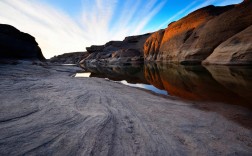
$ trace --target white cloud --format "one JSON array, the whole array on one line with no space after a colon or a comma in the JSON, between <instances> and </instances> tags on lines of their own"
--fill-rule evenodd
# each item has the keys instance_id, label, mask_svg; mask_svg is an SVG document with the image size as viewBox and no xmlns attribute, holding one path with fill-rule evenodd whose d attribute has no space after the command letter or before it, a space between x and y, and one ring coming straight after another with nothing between
<instances>
[{"instance_id":1,"label":"white cloud","mask_svg":"<svg viewBox=\"0 0 252 156\"><path fill-rule=\"evenodd\" d=\"M47 58L67 52L80 51L84 51L86 46L89 46L93 44L103 44L110 40L120 40L129 35L138 34L142 33L143 29L151 19L162 7L165 3L160 3L156 0L150 0L147 2L143 0L130 0L124 1L124 5L121 9L119 19L115 19L114 17L118 12L115 11L119 8L118 0L83 0L83 11L80 15L80 19L74 19L67 15L66 13L47 4L42 3L35 0L0 0L0 22L3 23L12 25L24 32L26 32L34 36L42 49L44 54Z\"/></svg>"}]
</instances>

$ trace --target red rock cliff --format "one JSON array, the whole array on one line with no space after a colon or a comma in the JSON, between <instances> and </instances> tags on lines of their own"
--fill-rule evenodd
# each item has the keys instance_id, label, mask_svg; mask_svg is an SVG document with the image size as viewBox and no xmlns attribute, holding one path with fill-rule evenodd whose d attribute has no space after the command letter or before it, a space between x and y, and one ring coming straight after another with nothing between
<instances>
[{"instance_id":1,"label":"red rock cliff","mask_svg":"<svg viewBox=\"0 0 252 156\"><path fill-rule=\"evenodd\" d=\"M144 46L144 56L146 60L157 61L173 62L186 63L200 63L213 53L214 50L221 44L242 31L252 25L252 1L248 0L242 3L237 5L233 5L222 7L209 6L198 10L177 21L170 24L165 30L164 34L162 35L162 30L155 33L150 36ZM243 62L241 61L237 63L234 61L231 63L242 64ZM250 52L244 55L251 55ZM221 52L218 49L216 53ZM246 63L250 62L252 61L247 60ZM250 57L243 56L247 58L252 58ZM159 38L163 35L162 39ZM228 61L224 63L230 63Z\"/></svg>"}]
</instances>

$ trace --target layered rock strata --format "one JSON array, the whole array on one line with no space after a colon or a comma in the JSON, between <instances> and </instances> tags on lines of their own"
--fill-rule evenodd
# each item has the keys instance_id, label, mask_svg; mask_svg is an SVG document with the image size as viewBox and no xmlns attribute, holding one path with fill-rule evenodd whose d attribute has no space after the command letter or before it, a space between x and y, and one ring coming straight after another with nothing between
<instances>
[{"instance_id":1,"label":"layered rock strata","mask_svg":"<svg viewBox=\"0 0 252 156\"><path fill-rule=\"evenodd\" d=\"M105 44L106 45L86 47L88 54L89 52L89 56L82 60L81 63L94 63L111 64L132 63L136 63L143 62L143 46L146 40L150 35L151 34L145 34L143 35L126 37L123 41L111 41Z\"/></svg>"}]
</instances>

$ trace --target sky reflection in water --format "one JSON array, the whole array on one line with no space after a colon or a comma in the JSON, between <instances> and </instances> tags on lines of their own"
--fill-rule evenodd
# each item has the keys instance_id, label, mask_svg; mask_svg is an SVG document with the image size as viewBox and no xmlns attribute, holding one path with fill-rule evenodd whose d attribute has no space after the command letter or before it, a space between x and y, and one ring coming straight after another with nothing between
<instances>
[{"instance_id":1,"label":"sky reflection in water","mask_svg":"<svg viewBox=\"0 0 252 156\"><path fill-rule=\"evenodd\" d=\"M149 90L159 94L168 95L167 91L163 90L161 90L157 88L152 85L142 84L135 84L129 83L125 80L124 80L120 82L122 83L122 84L133 87L141 88Z\"/></svg>"}]
</instances>

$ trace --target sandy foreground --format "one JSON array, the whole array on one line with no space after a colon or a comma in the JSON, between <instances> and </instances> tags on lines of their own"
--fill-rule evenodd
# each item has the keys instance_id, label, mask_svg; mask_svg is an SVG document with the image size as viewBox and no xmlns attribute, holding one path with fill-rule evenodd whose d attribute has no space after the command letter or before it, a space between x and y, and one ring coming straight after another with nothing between
<instances>
[{"instance_id":1,"label":"sandy foreground","mask_svg":"<svg viewBox=\"0 0 252 156\"><path fill-rule=\"evenodd\" d=\"M46 66L32 65L28 62L15 65L0 65L0 155L57 155L61 156L66 155L102 155L117 156L128 155L205 155L252 155L252 136L251 111L245 108L233 105L188 102L172 97L162 97L144 90L130 87L119 83L97 78L77 78L71 77L80 68L72 66Z\"/></svg>"}]
</instances>

